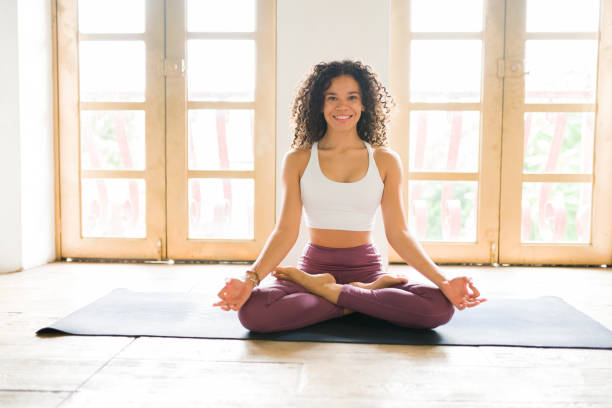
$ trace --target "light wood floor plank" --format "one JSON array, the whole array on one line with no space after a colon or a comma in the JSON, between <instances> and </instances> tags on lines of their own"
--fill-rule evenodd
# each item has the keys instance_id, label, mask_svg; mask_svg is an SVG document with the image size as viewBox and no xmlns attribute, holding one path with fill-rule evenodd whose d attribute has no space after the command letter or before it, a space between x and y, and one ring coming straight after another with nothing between
<instances>
[{"instance_id":1,"label":"light wood floor plank","mask_svg":"<svg viewBox=\"0 0 612 408\"><path fill-rule=\"evenodd\" d=\"M0 391L0 407L5 408L55 408L71 394L67 392L42 392L20 391Z\"/></svg>"}]
</instances>

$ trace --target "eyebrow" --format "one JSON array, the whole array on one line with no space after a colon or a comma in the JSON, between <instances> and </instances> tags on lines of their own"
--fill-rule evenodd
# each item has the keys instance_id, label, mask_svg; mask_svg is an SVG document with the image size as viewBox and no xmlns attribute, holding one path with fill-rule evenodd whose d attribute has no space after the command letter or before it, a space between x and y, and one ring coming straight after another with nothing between
<instances>
[{"instance_id":1,"label":"eyebrow","mask_svg":"<svg viewBox=\"0 0 612 408\"><path fill-rule=\"evenodd\" d=\"M338 93L334 92L331 92L327 91L323 94L331 95L335 95ZM352 91L348 92L348 94L360 94L360 92L356 91Z\"/></svg>"}]
</instances>

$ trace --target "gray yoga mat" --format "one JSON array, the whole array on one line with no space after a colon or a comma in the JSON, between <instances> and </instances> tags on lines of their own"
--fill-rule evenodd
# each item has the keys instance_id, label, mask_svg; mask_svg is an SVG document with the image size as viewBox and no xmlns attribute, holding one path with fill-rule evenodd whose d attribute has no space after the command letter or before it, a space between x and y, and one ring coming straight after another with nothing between
<instances>
[{"instance_id":1,"label":"gray yoga mat","mask_svg":"<svg viewBox=\"0 0 612 408\"><path fill-rule=\"evenodd\" d=\"M407 329L356 313L297 330L266 334L250 332L241 326L235 312L225 312L211 306L210 301L197 294L169 292L142 293L118 288L102 298L37 332L38 334L59 333L79 335L207 338L360 343L420 345L505 346L612 349L612 332L597 322L557 297L542 297L534 299L492 299L475 308L456 313L449 323L434 330Z\"/></svg>"}]
</instances>

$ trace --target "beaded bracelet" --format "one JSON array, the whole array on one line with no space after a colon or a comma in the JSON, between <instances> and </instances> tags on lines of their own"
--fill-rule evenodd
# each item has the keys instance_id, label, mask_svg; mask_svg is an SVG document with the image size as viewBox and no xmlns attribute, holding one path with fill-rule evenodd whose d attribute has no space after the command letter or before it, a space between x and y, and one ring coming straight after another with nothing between
<instances>
[{"instance_id":1,"label":"beaded bracelet","mask_svg":"<svg viewBox=\"0 0 612 408\"><path fill-rule=\"evenodd\" d=\"M254 270L247 270L246 273L246 278L255 284L255 286L258 286L260 282L260 280L257 274ZM252 276L251 278L251 274L254 275L255 279Z\"/></svg>"}]
</instances>

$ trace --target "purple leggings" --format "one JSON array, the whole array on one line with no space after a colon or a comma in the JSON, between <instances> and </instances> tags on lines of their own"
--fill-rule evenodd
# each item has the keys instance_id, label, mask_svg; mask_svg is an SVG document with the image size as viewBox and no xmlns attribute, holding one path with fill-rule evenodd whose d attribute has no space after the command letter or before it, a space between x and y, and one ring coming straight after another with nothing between
<instances>
[{"instance_id":1,"label":"purple leggings","mask_svg":"<svg viewBox=\"0 0 612 408\"><path fill-rule=\"evenodd\" d=\"M388 321L400 326L414 328L433 328L448 322L454 314L454 308L438 288L418 284L402 283L387 288L372 290L346 285L351 282L371 283L383 275L380 255L373 244L366 244L361 246L348 248L330 248L308 243L305 248L297 267L301 270L311 274L331 273L338 284L344 284L336 305L316 295L310 293L299 285L292 282L274 279L266 280L265 284L254 289L249 299L238 312L238 317L245 328L258 332L272 332L299 328L344 315L344 309L348 309Z\"/></svg>"}]
</instances>

